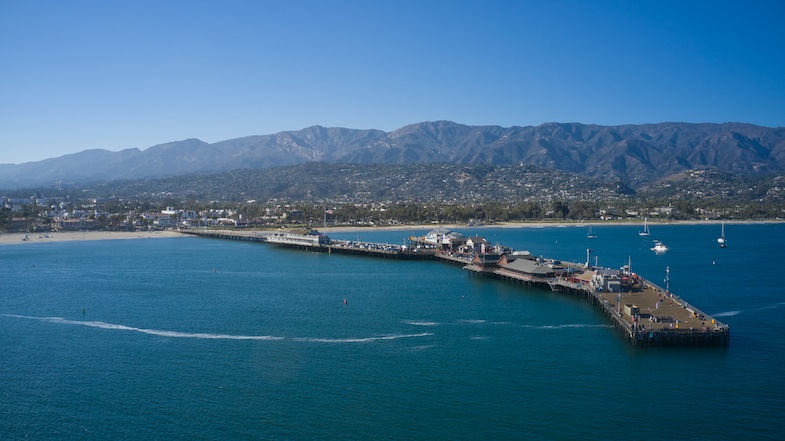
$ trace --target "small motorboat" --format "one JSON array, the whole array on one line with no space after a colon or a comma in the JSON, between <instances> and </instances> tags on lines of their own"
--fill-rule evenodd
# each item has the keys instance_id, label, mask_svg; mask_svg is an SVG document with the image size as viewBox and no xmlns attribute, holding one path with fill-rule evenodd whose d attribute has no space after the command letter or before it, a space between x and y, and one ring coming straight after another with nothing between
<instances>
[{"instance_id":1,"label":"small motorboat","mask_svg":"<svg viewBox=\"0 0 785 441\"><path fill-rule=\"evenodd\" d=\"M667 252L668 248L665 244L655 239L654 244L654 246L650 249L658 253Z\"/></svg>"}]
</instances>

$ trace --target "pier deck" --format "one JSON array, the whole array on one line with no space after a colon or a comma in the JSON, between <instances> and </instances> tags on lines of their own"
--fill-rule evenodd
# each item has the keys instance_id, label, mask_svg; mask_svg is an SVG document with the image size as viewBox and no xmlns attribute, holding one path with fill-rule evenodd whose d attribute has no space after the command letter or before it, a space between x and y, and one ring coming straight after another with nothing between
<instances>
[{"instance_id":1,"label":"pier deck","mask_svg":"<svg viewBox=\"0 0 785 441\"><path fill-rule=\"evenodd\" d=\"M642 289L623 292L600 291L593 286L592 281L595 271L590 269L581 269L582 272L571 277L540 278L518 273L502 268L483 268L473 264L463 267L475 274L495 277L541 287L569 294L589 301L605 313L624 336L635 346L727 346L729 342L729 326L706 314L680 297L648 281L644 282ZM567 263L567 267L582 268L581 264Z\"/></svg>"},{"instance_id":2,"label":"pier deck","mask_svg":"<svg viewBox=\"0 0 785 441\"><path fill-rule=\"evenodd\" d=\"M272 243L274 245L323 252L412 260L439 260L460 265L475 275L499 278L568 294L587 300L606 314L620 332L635 346L727 346L729 342L729 327L689 304L683 299L644 279L641 289L622 292L601 291L593 285L594 270L575 263L565 262L566 267L571 267L576 271L569 277L545 277L521 273L499 266L484 267L475 264L466 256L441 253L431 249L409 248L397 245L334 240L328 244ZM252 231L216 230L184 230L185 234L220 239L265 242L273 234Z\"/></svg>"}]
</instances>

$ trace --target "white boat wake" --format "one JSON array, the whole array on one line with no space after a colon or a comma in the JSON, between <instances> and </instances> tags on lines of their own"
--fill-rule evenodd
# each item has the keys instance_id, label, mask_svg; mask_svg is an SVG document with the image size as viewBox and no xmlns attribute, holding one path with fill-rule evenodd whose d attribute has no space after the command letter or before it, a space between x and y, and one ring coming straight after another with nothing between
<instances>
[{"instance_id":1,"label":"white boat wake","mask_svg":"<svg viewBox=\"0 0 785 441\"><path fill-rule=\"evenodd\" d=\"M563 324L561 325L521 325L521 327L533 329L544 330L564 329L579 328L606 328L613 327L612 325L604 324Z\"/></svg>"},{"instance_id":2,"label":"white boat wake","mask_svg":"<svg viewBox=\"0 0 785 441\"><path fill-rule=\"evenodd\" d=\"M749 313L781 308L785 307L785 302L776 303L768 306L761 307L743 311L741 310L728 311L715 314L713 314L713 317L723 317L736 316L745 313Z\"/></svg>"},{"instance_id":3,"label":"white boat wake","mask_svg":"<svg viewBox=\"0 0 785 441\"><path fill-rule=\"evenodd\" d=\"M128 331L164 337L175 338L233 340L280 341L308 342L317 343L361 343L431 336L433 333L401 334L395 334L366 337L338 338L300 337L286 337L266 335L243 335L200 333L189 333L183 332L140 328L97 321L84 321L70 320L59 317L41 317L5 314L0 315L7 317L27 319L59 324L83 326L111 330Z\"/></svg>"},{"instance_id":4,"label":"white boat wake","mask_svg":"<svg viewBox=\"0 0 785 441\"><path fill-rule=\"evenodd\" d=\"M459 320L459 323L468 324L483 324L487 323L491 325L496 325L513 326L526 329L547 330L569 329L576 328L602 328L613 327L612 325L604 324L568 324L546 325L517 324L509 322L488 322L485 320Z\"/></svg>"},{"instance_id":5,"label":"white boat wake","mask_svg":"<svg viewBox=\"0 0 785 441\"><path fill-rule=\"evenodd\" d=\"M429 321L407 320L401 320L402 323L415 326L437 326L440 324L437 322Z\"/></svg>"}]
</instances>

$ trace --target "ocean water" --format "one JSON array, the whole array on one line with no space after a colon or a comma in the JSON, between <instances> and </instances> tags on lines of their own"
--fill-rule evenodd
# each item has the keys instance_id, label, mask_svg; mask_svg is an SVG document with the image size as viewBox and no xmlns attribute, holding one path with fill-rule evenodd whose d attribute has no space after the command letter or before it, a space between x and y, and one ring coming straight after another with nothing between
<instances>
[{"instance_id":1,"label":"ocean water","mask_svg":"<svg viewBox=\"0 0 785 441\"><path fill-rule=\"evenodd\" d=\"M618 267L631 261L634 271L661 285L668 267L672 291L731 326L730 346L723 348L632 348L591 304L556 293L470 276L460 267L438 262L409 262L278 249L261 244L186 237L180 238L3 245L0 254L0 440L31 439L191 440L610 439L651 438L780 439L785 430L785 289L781 280L785 241L785 224L726 224L729 248L718 248L719 225L651 225L652 237L639 237L635 226L595 226L596 239L589 240L583 227L457 229L463 233L561 260L585 261L587 247L601 266ZM336 238L396 243L428 230L331 233ZM652 238L665 242L671 249L660 256L650 250Z\"/></svg>"}]
</instances>

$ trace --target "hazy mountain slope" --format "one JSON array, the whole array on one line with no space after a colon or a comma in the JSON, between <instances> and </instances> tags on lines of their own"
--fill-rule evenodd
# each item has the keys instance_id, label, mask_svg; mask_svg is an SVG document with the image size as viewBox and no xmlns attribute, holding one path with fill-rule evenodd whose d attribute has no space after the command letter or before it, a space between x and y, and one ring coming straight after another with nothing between
<instances>
[{"instance_id":1,"label":"hazy mountain slope","mask_svg":"<svg viewBox=\"0 0 785 441\"><path fill-rule=\"evenodd\" d=\"M614 126L589 125L576 123L551 123L526 127L470 126L445 121L412 124L390 132L314 126L300 130L233 139L210 144L194 139L157 145L144 150L132 149L115 152L92 150L47 160L16 165L0 165L0 188L15 188L66 181L76 182L175 176L189 173L264 168L310 162L374 164L526 164L575 173L585 177L623 182L633 188L692 169L711 168L732 173L773 173L785 170L785 128L770 128L738 123L714 124L669 123Z\"/></svg>"}]
</instances>

